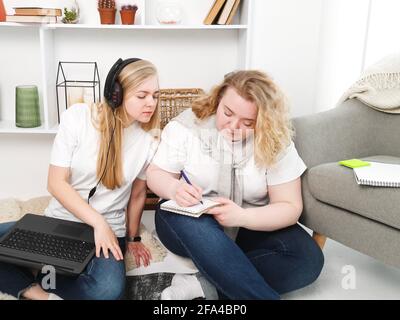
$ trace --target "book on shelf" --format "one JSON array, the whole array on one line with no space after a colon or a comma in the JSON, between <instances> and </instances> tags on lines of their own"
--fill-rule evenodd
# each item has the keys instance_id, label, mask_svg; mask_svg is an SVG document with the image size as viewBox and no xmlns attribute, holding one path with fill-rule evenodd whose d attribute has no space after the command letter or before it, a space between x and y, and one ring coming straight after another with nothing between
<instances>
[{"instance_id":1,"label":"book on shelf","mask_svg":"<svg viewBox=\"0 0 400 320\"><path fill-rule=\"evenodd\" d=\"M214 23L218 18L221 13L222 9L223 6L226 1L227 0L215 0L208 13L203 22L206 25L210 25Z\"/></svg>"},{"instance_id":2,"label":"book on shelf","mask_svg":"<svg viewBox=\"0 0 400 320\"><path fill-rule=\"evenodd\" d=\"M229 16L235 4L236 0L226 0L220 15L218 19L217 24L224 25L226 24Z\"/></svg>"},{"instance_id":3,"label":"book on shelf","mask_svg":"<svg viewBox=\"0 0 400 320\"><path fill-rule=\"evenodd\" d=\"M6 17L6 21L8 22L25 23L57 23L57 17L55 16L34 16L36 15L30 16L11 15L7 15Z\"/></svg>"},{"instance_id":4,"label":"book on shelf","mask_svg":"<svg viewBox=\"0 0 400 320\"><path fill-rule=\"evenodd\" d=\"M15 15L22 16L62 16L62 10L59 8L51 8L31 7L14 7L15 13Z\"/></svg>"},{"instance_id":5,"label":"book on shelf","mask_svg":"<svg viewBox=\"0 0 400 320\"><path fill-rule=\"evenodd\" d=\"M236 0L232 9L230 13L226 22L227 26L228 25L232 24L233 19L239 7L240 1L242 0Z\"/></svg>"}]
</instances>

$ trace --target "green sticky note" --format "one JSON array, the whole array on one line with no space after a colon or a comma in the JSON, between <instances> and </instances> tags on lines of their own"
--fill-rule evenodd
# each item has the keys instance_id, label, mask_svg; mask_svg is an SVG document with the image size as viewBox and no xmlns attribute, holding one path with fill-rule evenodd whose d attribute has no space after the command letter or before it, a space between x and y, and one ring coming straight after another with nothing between
<instances>
[{"instance_id":1,"label":"green sticky note","mask_svg":"<svg viewBox=\"0 0 400 320\"><path fill-rule=\"evenodd\" d=\"M339 161L339 164L345 166L349 167L350 168L356 168L361 167L368 166L371 164L368 162L357 159L351 159L347 160Z\"/></svg>"}]
</instances>

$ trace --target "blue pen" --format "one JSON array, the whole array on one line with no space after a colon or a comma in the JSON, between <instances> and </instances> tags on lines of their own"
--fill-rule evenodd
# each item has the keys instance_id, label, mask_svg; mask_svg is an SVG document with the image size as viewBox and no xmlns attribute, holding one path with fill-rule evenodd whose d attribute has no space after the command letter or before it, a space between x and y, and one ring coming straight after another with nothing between
<instances>
[{"instance_id":1,"label":"blue pen","mask_svg":"<svg viewBox=\"0 0 400 320\"><path fill-rule=\"evenodd\" d=\"M182 169L180 172L182 177L183 177L186 182L190 185L192 185L192 184ZM200 203L203 204L202 200L200 200Z\"/></svg>"}]
</instances>

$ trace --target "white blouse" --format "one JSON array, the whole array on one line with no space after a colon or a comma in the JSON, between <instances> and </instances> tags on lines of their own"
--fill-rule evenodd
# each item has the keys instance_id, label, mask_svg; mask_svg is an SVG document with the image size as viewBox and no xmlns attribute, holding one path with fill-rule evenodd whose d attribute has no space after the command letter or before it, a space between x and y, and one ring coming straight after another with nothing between
<instances>
[{"instance_id":1,"label":"white blouse","mask_svg":"<svg viewBox=\"0 0 400 320\"><path fill-rule=\"evenodd\" d=\"M197 185L203 189L203 195L206 195L213 190L217 190L219 164L206 153L201 151L201 143L199 139L194 137L188 128L176 121L171 121L164 129L161 136L161 142L153 159L154 164L164 170L173 173L179 173L184 170L191 182ZM254 161L254 156L246 163L243 169L243 200L248 203L254 205L266 205L268 186L282 184L292 181L301 176L306 169L306 166L298 154L293 141L284 152L277 163L269 168L258 168Z\"/></svg>"},{"instance_id":2,"label":"white blouse","mask_svg":"<svg viewBox=\"0 0 400 320\"><path fill-rule=\"evenodd\" d=\"M96 173L97 158L99 149L99 131L92 125L90 107L85 104L76 104L67 109L62 115L60 125L52 149L50 164L71 169L70 184L86 202L90 190L95 186L98 180ZM132 184L136 178L146 180L145 171L156 150L158 143L151 135L142 129L138 123L134 123L129 127L124 129L124 133L122 151L124 182L122 186L113 190L108 189L100 183L95 194L90 200L90 205L98 212L104 216L117 237L124 237L126 233L125 218L125 211L130 197ZM68 220L81 222L53 197L45 212L47 216Z\"/></svg>"}]
</instances>

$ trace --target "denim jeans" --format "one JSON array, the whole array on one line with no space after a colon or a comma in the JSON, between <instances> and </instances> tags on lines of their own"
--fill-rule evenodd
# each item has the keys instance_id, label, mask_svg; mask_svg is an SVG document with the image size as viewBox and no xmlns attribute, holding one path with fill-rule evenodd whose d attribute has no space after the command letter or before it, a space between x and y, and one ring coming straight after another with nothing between
<instances>
[{"instance_id":1,"label":"denim jeans","mask_svg":"<svg viewBox=\"0 0 400 320\"><path fill-rule=\"evenodd\" d=\"M124 261L116 261L110 251L108 260L101 254L100 258L95 257L90 261L84 271L79 276L71 277L56 274L55 289L50 289L45 291L54 293L64 299L85 300L112 300L119 299L123 296L125 287L125 266ZM37 278L34 276L32 271L27 268L6 263L0 262L0 292L7 293L16 297L20 298L20 294L35 283L41 283L42 276L46 276L39 271ZM0 224L0 237L6 233L14 224L14 222ZM125 238L118 238L122 252L125 252Z\"/></svg>"},{"instance_id":2,"label":"denim jeans","mask_svg":"<svg viewBox=\"0 0 400 320\"><path fill-rule=\"evenodd\" d=\"M204 214L198 219L161 210L158 204L155 217L156 231L161 241L169 250L178 255L191 258L199 270L208 281L216 287L221 298L228 299L280 299L280 295L306 286L316 280L322 270L324 259L321 249L305 230L297 224L283 229L271 232L249 230L241 227L235 242L224 233L223 229L211 215Z\"/></svg>"}]
</instances>

